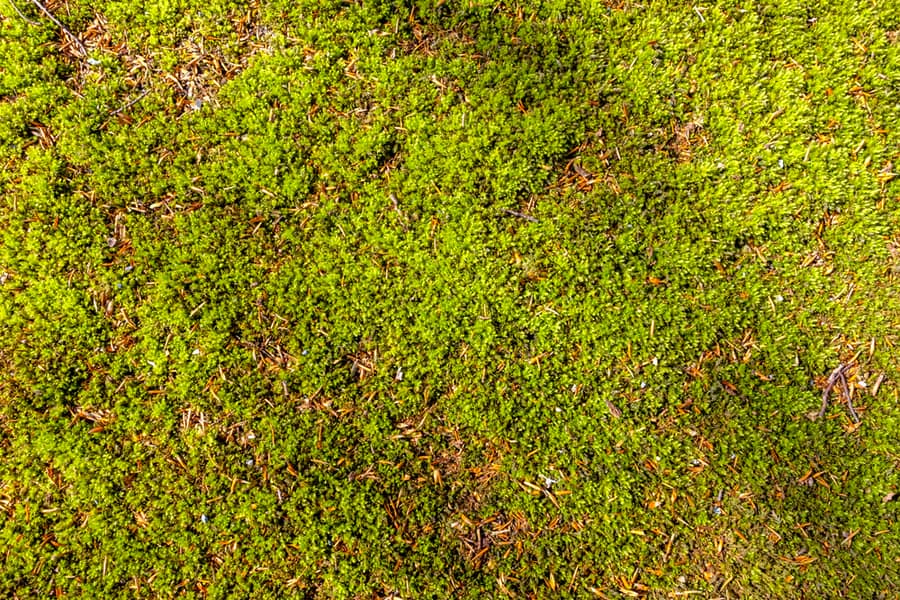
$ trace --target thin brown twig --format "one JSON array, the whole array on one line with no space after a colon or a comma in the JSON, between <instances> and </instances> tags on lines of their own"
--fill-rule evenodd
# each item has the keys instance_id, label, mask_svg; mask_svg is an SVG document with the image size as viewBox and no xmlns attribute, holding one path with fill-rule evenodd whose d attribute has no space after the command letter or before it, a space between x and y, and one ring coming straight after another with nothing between
<instances>
[{"instance_id":1,"label":"thin brown twig","mask_svg":"<svg viewBox=\"0 0 900 600\"><path fill-rule=\"evenodd\" d=\"M110 112L109 115L114 116L118 114L123 112L133 106L142 99L149 93L150 89L145 89L135 98L126 103L122 106L117 109Z\"/></svg>"},{"instance_id":2,"label":"thin brown twig","mask_svg":"<svg viewBox=\"0 0 900 600\"><path fill-rule=\"evenodd\" d=\"M13 7L14 11L28 24L32 26L39 26L39 23L32 21L21 12L18 7L13 0L8 0L9 4Z\"/></svg>"},{"instance_id":3,"label":"thin brown twig","mask_svg":"<svg viewBox=\"0 0 900 600\"><path fill-rule=\"evenodd\" d=\"M390 193L388 198L392 201L393 208L398 215L401 225L404 231L408 231L408 227L406 222L406 218L400 208L398 199L394 193Z\"/></svg>"},{"instance_id":4,"label":"thin brown twig","mask_svg":"<svg viewBox=\"0 0 900 600\"><path fill-rule=\"evenodd\" d=\"M523 219L527 221L536 223L540 221L536 218L525 214L520 212L509 209L503 209L503 212L511 216L517 217Z\"/></svg>"},{"instance_id":5,"label":"thin brown twig","mask_svg":"<svg viewBox=\"0 0 900 600\"><path fill-rule=\"evenodd\" d=\"M822 404L820 409L816 415L816 418L821 418L827 410L829 397L835 386L839 383L842 394L846 399L849 412L855 423L861 422L852 402L851 392L846 377L846 372L849 366L842 363L833 370L828 379L822 396Z\"/></svg>"},{"instance_id":6,"label":"thin brown twig","mask_svg":"<svg viewBox=\"0 0 900 600\"><path fill-rule=\"evenodd\" d=\"M883 371L877 378L874 385L871 390L871 394L873 397L877 396L879 390L886 376Z\"/></svg>"},{"instance_id":7,"label":"thin brown twig","mask_svg":"<svg viewBox=\"0 0 900 600\"><path fill-rule=\"evenodd\" d=\"M833 370L828 379L822 396L822 404L820 409L816 415L816 419L823 417L827 409L829 396L832 390L842 374L846 367L842 362Z\"/></svg>"},{"instance_id":8,"label":"thin brown twig","mask_svg":"<svg viewBox=\"0 0 900 600\"><path fill-rule=\"evenodd\" d=\"M572 163L572 165L577 174L584 178L588 182L593 182L594 179L592 174L577 163Z\"/></svg>"},{"instance_id":9,"label":"thin brown twig","mask_svg":"<svg viewBox=\"0 0 900 600\"><path fill-rule=\"evenodd\" d=\"M859 423L859 418L854 408L852 403L851 394L846 379L845 373L843 370L840 374L839 378L842 388L842 390L846 399L849 411L851 415L854 420L854 422Z\"/></svg>"},{"instance_id":10,"label":"thin brown twig","mask_svg":"<svg viewBox=\"0 0 900 600\"><path fill-rule=\"evenodd\" d=\"M75 44L83 55L87 56L88 52L86 47L79 37L74 34L71 30L54 16L52 12L38 0L30 0L30 2L38 8L45 16L65 33Z\"/></svg>"}]
</instances>

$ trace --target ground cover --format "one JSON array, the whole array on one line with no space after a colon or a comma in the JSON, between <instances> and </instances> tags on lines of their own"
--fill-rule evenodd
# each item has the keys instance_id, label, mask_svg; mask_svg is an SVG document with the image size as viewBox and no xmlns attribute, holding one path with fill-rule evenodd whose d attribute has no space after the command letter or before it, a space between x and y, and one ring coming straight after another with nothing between
<instances>
[{"instance_id":1,"label":"ground cover","mask_svg":"<svg viewBox=\"0 0 900 600\"><path fill-rule=\"evenodd\" d=\"M890 3L678 2L287 1L250 2L174 0L13 2L0 3L0 370L0 588L4 596L409 598L554 597L896 597L900 588L898 338L900 334L900 188L895 174L900 152L900 5Z\"/></svg>"}]
</instances>

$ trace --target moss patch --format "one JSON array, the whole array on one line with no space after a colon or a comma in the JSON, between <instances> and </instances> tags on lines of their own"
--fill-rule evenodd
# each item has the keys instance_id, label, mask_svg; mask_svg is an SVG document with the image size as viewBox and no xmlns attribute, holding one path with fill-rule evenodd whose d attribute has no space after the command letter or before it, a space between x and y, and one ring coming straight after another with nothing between
<instances>
[{"instance_id":1,"label":"moss patch","mask_svg":"<svg viewBox=\"0 0 900 600\"><path fill-rule=\"evenodd\" d=\"M59 594L98 597L495 597L748 596L887 597L898 588L898 393L900 194L895 173L900 145L900 11L889 4L857 5L546 2L172 2L46 3L86 51L28 2L0 4L0 368L0 547L0 590L26 598ZM860 423L853 420L843 388L836 386L824 417L815 419L829 375L841 363Z\"/></svg>"}]
</instances>

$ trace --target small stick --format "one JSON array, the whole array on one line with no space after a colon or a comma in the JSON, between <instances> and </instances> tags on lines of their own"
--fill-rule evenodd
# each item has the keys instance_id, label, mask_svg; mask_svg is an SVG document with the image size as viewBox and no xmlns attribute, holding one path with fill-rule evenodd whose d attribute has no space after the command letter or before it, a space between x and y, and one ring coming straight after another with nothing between
<instances>
[{"instance_id":1,"label":"small stick","mask_svg":"<svg viewBox=\"0 0 900 600\"><path fill-rule=\"evenodd\" d=\"M39 26L39 23L33 21L27 18L19 9L13 0L8 0L9 4L13 7L14 11L27 23L32 26Z\"/></svg>"},{"instance_id":2,"label":"small stick","mask_svg":"<svg viewBox=\"0 0 900 600\"><path fill-rule=\"evenodd\" d=\"M859 418L853 406L850 391L846 379L844 372L842 371L839 377L843 392L846 397L847 402L849 411L851 415L854 420L854 422L859 423Z\"/></svg>"},{"instance_id":3,"label":"small stick","mask_svg":"<svg viewBox=\"0 0 900 600\"><path fill-rule=\"evenodd\" d=\"M401 225L404 231L408 231L408 227L403 213L400 208L398 199L394 193L390 193L388 198L392 201L393 208L398 215Z\"/></svg>"},{"instance_id":4,"label":"small stick","mask_svg":"<svg viewBox=\"0 0 900 600\"><path fill-rule=\"evenodd\" d=\"M577 173L579 175L587 181L589 182L593 182L593 175L577 163L572 163L573 168Z\"/></svg>"},{"instance_id":5,"label":"small stick","mask_svg":"<svg viewBox=\"0 0 900 600\"><path fill-rule=\"evenodd\" d=\"M128 102L119 108L109 113L110 116L114 116L128 109L134 105L142 99L149 93L149 88L140 93L137 97Z\"/></svg>"},{"instance_id":6,"label":"small stick","mask_svg":"<svg viewBox=\"0 0 900 600\"><path fill-rule=\"evenodd\" d=\"M503 212L509 215L524 219L530 222L537 223L540 221L536 218L510 209L503 209Z\"/></svg>"},{"instance_id":7,"label":"small stick","mask_svg":"<svg viewBox=\"0 0 900 600\"><path fill-rule=\"evenodd\" d=\"M66 26L60 21L38 0L30 0L32 4L36 6L43 14L66 34L76 45L82 54L86 56L88 53L87 49L82 41Z\"/></svg>"},{"instance_id":8,"label":"small stick","mask_svg":"<svg viewBox=\"0 0 900 600\"><path fill-rule=\"evenodd\" d=\"M876 380L874 385L871 390L871 394L874 398L876 396L879 390L881 385L885 378L885 373L882 372Z\"/></svg>"},{"instance_id":9,"label":"small stick","mask_svg":"<svg viewBox=\"0 0 900 600\"><path fill-rule=\"evenodd\" d=\"M822 396L822 404L820 409L816 415L816 419L823 417L827 409L829 396L832 390L845 369L845 365L841 362L833 371L828 378L825 389Z\"/></svg>"}]
</instances>

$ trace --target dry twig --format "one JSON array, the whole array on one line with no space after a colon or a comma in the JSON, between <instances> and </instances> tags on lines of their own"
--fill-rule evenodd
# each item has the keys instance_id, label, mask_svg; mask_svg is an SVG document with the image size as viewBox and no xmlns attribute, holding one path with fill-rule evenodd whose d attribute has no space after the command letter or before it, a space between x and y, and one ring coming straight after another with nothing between
<instances>
[{"instance_id":1,"label":"dry twig","mask_svg":"<svg viewBox=\"0 0 900 600\"><path fill-rule=\"evenodd\" d=\"M816 414L816 418L820 418L824 416L828 406L829 397L836 384L840 383L842 392L846 399L849 411L855 422L859 424L859 418L853 406L850 392L845 375L848 365L841 363L832 371L827 381L823 391L821 408Z\"/></svg>"},{"instance_id":2,"label":"dry twig","mask_svg":"<svg viewBox=\"0 0 900 600\"><path fill-rule=\"evenodd\" d=\"M20 11L18 7L13 0L7 0L17 14L28 24L32 26L39 26L39 23L33 21L28 18Z\"/></svg>"},{"instance_id":3,"label":"dry twig","mask_svg":"<svg viewBox=\"0 0 900 600\"><path fill-rule=\"evenodd\" d=\"M525 214L520 212L509 209L503 209L503 212L511 216L517 217L525 220L531 222L536 223L540 221L536 218Z\"/></svg>"},{"instance_id":4,"label":"dry twig","mask_svg":"<svg viewBox=\"0 0 900 600\"><path fill-rule=\"evenodd\" d=\"M117 109L110 111L109 115L112 116L118 115L136 104L142 99L147 96L150 90L145 88L138 96L131 100L126 103Z\"/></svg>"},{"instance_id":5,"label":"dry twig","mask_svg":"<svg viewBox=\"0 0 900 600\"><path fill-rule=\"evenodd\" d=\"M824 391L823 391L821 408L816 415L816 419L823 417L827 409L829 396L834 386L837 382L839 377L843 372L846 367L842 362L833 370L828 379Z\"/></svg>"},{"instance_id":6,"label":"dry twig","mask_svg":"<svg viewBox=\"0 0 900 600\"><path fill-rule=\"evenodd\" d=\"M859 423L859 418L853 406L852 401L851 394L846 379L845 372L842 370L839 376L839 380L841 384L842 390L846 399L849 411L855 423Z\"/></svg>"},{"instance_id":7,"label":"dry twig","mask_svg":"<svg viewBox=\"0 0 900 600\"><path fill-rule=\"evenodd\" d=\"M74 34L71 30L54 16L47 7L38 0L30 0L32 4L36 6L45 16L65 33L73 42L76 45L83 56L87 56L88 52L86 47L79 37Z\"/></svg>"}]
</instances>

